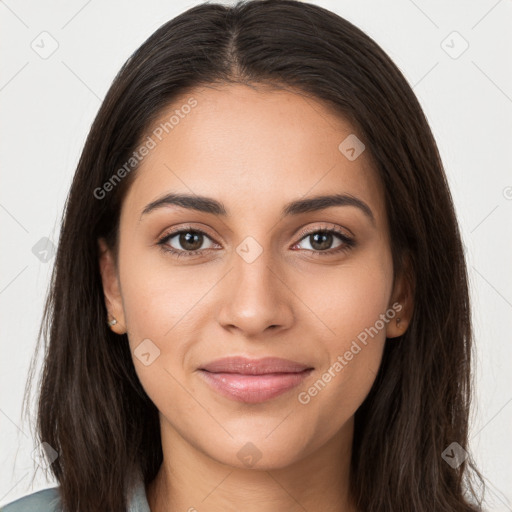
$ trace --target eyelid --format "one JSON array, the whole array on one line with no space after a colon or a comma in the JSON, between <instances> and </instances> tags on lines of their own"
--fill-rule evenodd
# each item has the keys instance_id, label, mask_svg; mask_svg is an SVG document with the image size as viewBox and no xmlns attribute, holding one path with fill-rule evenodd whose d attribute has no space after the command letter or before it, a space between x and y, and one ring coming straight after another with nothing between
<instances>
[{"instance_id":1,"label":"eyelid","mask_svg":"<svg viewBox=\"0 0 512 512\"><path fill-rule=\"evenodd\" d=\"M348 234L343 231L338 225L324 222L321 227L317 226L310 228L302 228L296 236L300 238L294 244L294 245L308 235L322 231L333 231L340 235L346 239L355 239L354 235L348 229L344 228L348 233Z\"/></svg>"},{"instance_id":2,"label":"eyelid","mask_svg":"<svg viewBox=\"0 0 512 512\"><path fill-rule=\"evenodd\" d=\"M200 233L210 238L213 242L217 243L216 238L211 234L204 228L200 227L196 227L190 224L186 224L176 228L172 228L164 230L161 235L157 236L158 242L181 233L191 231Z\"/></svg>"}]
</instances>

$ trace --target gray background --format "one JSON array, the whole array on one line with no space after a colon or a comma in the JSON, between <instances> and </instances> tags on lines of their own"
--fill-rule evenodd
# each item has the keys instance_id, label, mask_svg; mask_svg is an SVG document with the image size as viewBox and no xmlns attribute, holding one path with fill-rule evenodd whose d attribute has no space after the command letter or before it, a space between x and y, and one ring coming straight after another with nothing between
<instances>
[{"instance_id":1,"label":"gray background","mask_svg":"<svg viewBox=\"0 0 512 512\"><path fill-rule=\"evenodd\" d=\"M3 63L0 70L0 148L1 156L0 221L1 229L0 276L1 353L0 360L0 505L26 494L55 484L39 468L33 488L29 485L36 466L31 454L36 447L27 424L20 417L22 395L40 321L53 259L51 241L57 242L62 207L88 130L112 79L129 55L159 26L197 2L169 1L25 1L0 1L0 50ZM510 433L512 414L512 346L509 333L512 327L512 174L511 170L512 80L512 0L452 1L399 0L395 1L313 1L345 17L377 41L403 71L421 103L437 140L449 179L463 235L469 269L476 341L475 404L472 417L470 449L488 480L487 508L492 511L512 511L512 443Z\"/></svg>"}]
</instances>

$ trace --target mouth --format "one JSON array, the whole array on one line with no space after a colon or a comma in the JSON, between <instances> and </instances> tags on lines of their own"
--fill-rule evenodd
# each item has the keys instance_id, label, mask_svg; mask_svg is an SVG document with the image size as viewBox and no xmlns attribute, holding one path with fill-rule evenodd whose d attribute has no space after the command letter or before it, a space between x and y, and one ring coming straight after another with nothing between
<instances>
[{"instance_id":1,"label":"mouth","mask_svg":"<svg viewBox=\"0 0 512 512\"><path fill-rule=\"evenodd\" d=\"M210 387L221 395L236 401L248 403L258 403L267 401L291 390L304 381L315 368L293 361L277 358L266 358L258 360L253 360L242 357L232 357L218 360L199 368L199 374Z\"/></svg>"}]
</instances>

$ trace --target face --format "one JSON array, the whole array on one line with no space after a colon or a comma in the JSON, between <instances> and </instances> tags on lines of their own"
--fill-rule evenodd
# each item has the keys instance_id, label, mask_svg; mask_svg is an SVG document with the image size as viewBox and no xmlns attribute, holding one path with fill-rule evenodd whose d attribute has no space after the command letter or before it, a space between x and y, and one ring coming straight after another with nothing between
<instances>
[{"instance_id":1,"label":"face","mask_svg":"<svg viewBox=\"0 0 512 512\"><path fill-rule=\"evenodd\" d=\"M383 190L365 149L358 157L359 146L339 144L356 134L353 127L321 102L294 92L237 85L197 89L175 101L148 134L155 144L144 158L121 208L118 262L102 242L101 268L107 307L118 322L113 328L118 333L127 332L136 372L149 397L159 409L163 430L217 461L235 467L246 467L248 454L262 468L280 468L300 460L340 436L350 436L354 414L370 390L379 367L386 339L402 334L409 318L403 306L404 286L399 275L393 287L393 269ZM218 372L200 369L230 355L254 359L273 357L300 363L307 371L280 368L263 377L240 375L240 367L217 368ZM190 196L188 202L163 199L169 194ZM337 201L312 202L316 197L337 195ZM176 117L162 130L177 109Z\"/></svg>"}]
</instances>

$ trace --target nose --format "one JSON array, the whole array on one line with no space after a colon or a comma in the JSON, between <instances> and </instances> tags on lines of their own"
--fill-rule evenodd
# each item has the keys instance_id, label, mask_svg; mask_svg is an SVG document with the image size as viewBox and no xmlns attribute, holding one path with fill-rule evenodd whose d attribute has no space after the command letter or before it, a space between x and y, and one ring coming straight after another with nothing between
<instances>
[{"instance_id":1,"label":"nose","mask_svg":"<svg viewBox=\"0 0 512 512\"><path fill-rule=\"evenodd\" d=\"M247 337L254 337L270 331L276 333L290 328L294 321L293 300L294 295L287 285L286 281L277 268L267 257L265 251L254 261L249 263L234 253L234 267L223 281L220 298L221 303L218 313L218 322L223 328L233 331L237 331Z\"/></svg>"}]
</instances>

